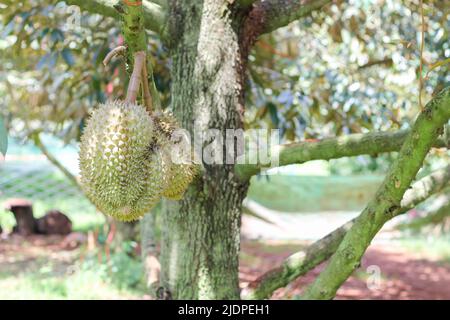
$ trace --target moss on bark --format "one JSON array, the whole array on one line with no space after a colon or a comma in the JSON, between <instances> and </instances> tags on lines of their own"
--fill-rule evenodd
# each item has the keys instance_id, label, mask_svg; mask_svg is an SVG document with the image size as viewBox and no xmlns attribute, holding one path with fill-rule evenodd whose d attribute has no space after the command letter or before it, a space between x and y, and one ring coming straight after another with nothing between
<instances>
[{"instance_id":1,"label":"moss on bark","mask_svg":"<svg viewBox=\"0 0 450 320\"><path fill-rule=\"evenodd\" d=\"M437 96L428 103L415 122L404 143L395 162L391 167L376 195L363 212L355 220L354 224L347 233L327 266L321 273L314 282L306 291L303 297L305 299L332 299L341 285L360 264L360 260L371 241L384 224L396 214L403 196L422 165L424 159L450 117L450 87L440 92Z\"/></svg>"}]
</instances>

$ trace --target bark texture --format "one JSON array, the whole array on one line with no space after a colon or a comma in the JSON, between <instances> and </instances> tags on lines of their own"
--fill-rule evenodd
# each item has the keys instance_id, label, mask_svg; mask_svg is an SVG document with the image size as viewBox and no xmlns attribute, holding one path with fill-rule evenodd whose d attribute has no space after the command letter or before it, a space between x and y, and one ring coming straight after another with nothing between
<instances>
[{"instance_id":1,"label":"bark texture","mask_svg":"<svg viewBox=\"0 0 450 320\"><path fill-rule=\"evenodd\" d=\"M333 1L329 0L261 0L253 2L253 8L250 17L253 20L259 25L258 29L260 34L271 32L292 22L304 16L308 15L313 11L319 9Z\"/></svg>"},{"instance_id":2,"label":"bark texture","mask_svg":"<svg viewBox=\"0 0 450 320\"><path fill-rule=\"evenodd\" d=\"M174 299L239 299L238 272L238 257L240 241L241 204L247 190L247 185L235 177L233 165L204 165L203 173L193 183L182 200L178 202L166 201L163 212L163 234L161 254L161 283L167 298L167 293ZM239 42L239 28L236 22L236 11L230 1L207 0L203 1L169 1L169 31L171 36L172 76L172 110L184 128L189 130L194 138L194 128L198 134L211 127L225 133L225 129L242 128L242 90L243 68Z\"/></svg>"}]
</instances>

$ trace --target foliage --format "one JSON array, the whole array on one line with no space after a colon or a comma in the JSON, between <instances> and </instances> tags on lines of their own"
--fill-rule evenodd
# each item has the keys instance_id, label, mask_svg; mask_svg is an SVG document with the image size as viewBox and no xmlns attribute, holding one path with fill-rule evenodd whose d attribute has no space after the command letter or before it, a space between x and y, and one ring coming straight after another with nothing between
<instances>
[{"instance_id":1,"label":"foliage","mask_svg":"<svg viewBox=\"0 0 450 320\"><path fill-rule=\"evenodd\" d=\"M367 0L361 1L338 2L309 17L261 38L249 58L249 83L247 95L247 127L267 127L280 128L288 140L403 127L408 124L418 111L417 99L418 41L420 37L418 1ZM119 98L124 96L125 73L124 62L118 58L105 69L101 62L106 53L124 41L119 32L119 23L110 18L79 12L61 2L55 5L55 1L31 1L16 3L3 0L1 19L3 30L0 45L2 62L0 77L4 83L0 88L0 93L7 94L4 104L15 119L16 134L22 135L28 131L36 129L50 131L68 142L78 138L89 110L98 103L110 98ZM450 22L439 1L425 5L426 32L425 61L429 67L424 72L434 69L430 74L425 88L428 96L449 83L448 64L441 62L449 58L448 29ZM163 96L163 105L168 105L169 73L170 62L163 47L153 34L149 33L149 51L153 59L156 83Z\"/></svg>"},{"instance_id":2,"label":"foliage","mask_svg":"<svg viewBox=\"0 0 450 320\"><path fill-rule=\"evenodd\" d=\"M418 0L372 0L358 1L352 0L347 2L339 1L308 17L270 34L265 35L258 41L249 58L248 83L246 97L246 128L264 127L279 128L285 140L331 136L350 133L403 128L409 125L418 112L418 86L420 23ZM12 136L27 137L33 130L46 131L69 143L78 140L90 110L107 99L123 98L127 79L124 59L115 59L105 68L101 61L109 50L123 43L117 20L79 11L76 7L52 0L19 2L2 0L0 19L2 30L0 57L4 62L0 68L0 95L4 96L1 107ZM426 39L424 56L426 81L426 98L450 83L449 66L450 47L447 41L450 23L449 14L438 0L425 4ZM158 89L161 93L164 107L170 104L170 62L166 50L155 34L148 32L148 43ZM392 155L347 160L355 173L370 171L384 172Z\"/></svg>"},{"instance_id":3,"label":"foliage","mask_svg":"<svg viewBox=\"0 0 450 320\"><path fill-rule=\"evenodd\" d=\"M363 1L340 1L317 12L313 16L294 23L288 27L264 36L257 44L250 58L250 81L252 94L248 96L247 115L250 120L249 125L263 125L283 130L287 139L294 140L300 137L316 137L374 130L388 130L407 126L418 112L418 82L420 23L418 0L401 1L385 0L367 0ZM429 71L436 62L448 60L449 54L448 31L450 26L449 13L443 9L444 4L437 0L425 5L426 34L425 39L425 71ZM442 64L440 68L431 72L425 87L428 99L433 92L438 92L450 82L447 65Z\"/></svg>"},{"instance_id":4,"label":"foliage","mask_svg":"<svg viewBox=\"0 0 450 320\"><path fill-rule=\"evenodd\" d=\"M98 260L99 252L92 252L82 260L69 265L63 265L55 259L38 259L35 266L29 266L30 270L19 270L15 272L0 272L0 298L5 299L96 299L141 298L145 292L143 280L142 265L137 259L131 257L125 252L114 252L107 261Z\"/></svg>"},{"instance_id":5,"label":"foliage","mask_svg":"<svg viewBox=\"0 0 450 320\"><path fill-rule=\"evenodd\" d=\"M3 31L0 43L2 61L6 62L0 68L0 92L4 97L3 106L8 112L8 122L15 136L24 137L34 130L45 131L53 134L62 139L67 143L78 139L89 112L95 105L110 98L122 98L125 93L126 75L123 59L113 60L106 69L102 64L102 60L111 49L123 42L117 23L113 19L81 12L74 6L69 7L62 2L33 0L19 3L8 1L2 1L0 19ZM163 50L153 37L149 37L149 44L156 60ZM166 63L155 63L157 70L165 69ZM157 84L164 85L165 78L156 77Z\"/></svg>"},{"instance_id":6,"label":"foliage","mask_svg":"<svg viewBox=\"0 0 450 320\"><path fill-rule=\"evenodd\" d=\"M79 264L80 271L89 271L96 270L99 276L102 280L115 286L119 289L139 289L144 290L143 275L143 269L141 261L132 255L136 247L136 243L131 241L126 241L114 248L113 252L109 258L102 256L102 260L99 261L98 256L98 252L91 253L86 260Z\"/></svg>"}]
</instances>

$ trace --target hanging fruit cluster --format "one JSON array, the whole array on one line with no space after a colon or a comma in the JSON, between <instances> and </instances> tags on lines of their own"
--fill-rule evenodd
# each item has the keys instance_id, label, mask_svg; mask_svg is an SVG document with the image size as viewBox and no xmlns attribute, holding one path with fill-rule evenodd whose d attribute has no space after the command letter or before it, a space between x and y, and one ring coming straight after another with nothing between
<instances>
[{"instance_id":1,"label":"hanging fruit cluster","mask_svg":"<svg viewBox=\"0 0 450 320\"><path fill-rule=\"evenodd\" d=\"M82 188L86 195L97 207L102 212L119 220L128 221L134 220L149 212L162 197L177 200L181 198L197 172L197 167L191 158L185 159L183 163L178 163L174 150L186 150L186 146L179 146L188 141L181 139L175 141L170 137L179 127L177 121L170 113L161 111L152 111L151 104L152 99L148 89L145 53L141 51L135 54L135 61L125 101L111 101L101 105L93 111L81 138L79 160ZM143 96L146 107L136 104L136 98L141 87L141 77Z\"/></svg>"}]
</instances>

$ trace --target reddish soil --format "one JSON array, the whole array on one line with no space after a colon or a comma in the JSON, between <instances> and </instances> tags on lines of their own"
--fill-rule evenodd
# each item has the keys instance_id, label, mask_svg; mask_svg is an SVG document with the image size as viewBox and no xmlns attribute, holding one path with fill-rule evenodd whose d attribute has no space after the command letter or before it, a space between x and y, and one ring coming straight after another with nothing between
<instances>
[{"instance_id":1,"label":"reddish soil","mask_svg":"<svg viewBox=\"0 0 450 320\"><path fill-rule=\"evenodd\" d=\"M362 261L362 266L347 281L340 289L337 294L337 299L450 299L450 265L422 259L418 256L399 247L374 245L368 251ZM13 274L19 271L28 270L39 268L39 261L46 260L51 260L60 266L61 275L78 258L86 246L68 248L65 244L64 237L58 236L33 236L26 239L18 236L15 236L0 240L0 271ZM245 287L249 282L255 279L265 271L269 270L280 263L285 258L300 248L302 244L264 244L245 241L242 245L242 252L240 272L241 286ZM291 283L288 287L277 290L272 298L277 299L291 298L301 293L304 288L316 277L324 265L321 265L304 276ZM372 283L375 287L367 285L367 280L373 279L373 275L369 271L375 266L382 273L378 283Z\"/></svg>"},{"instance_id":2,"label":"reddish soil","mask_svg":"<svg viewBox=\"0 0 450 320\"><path fill-rule=\"evenodd\" d=\"M338 291L335 299L399 299L403 300L410 299L450 299L450 265L421 259L400 248L388 248L378 245L369 248L362 260L362 265L345 283ZM257 243L244 243L242 248L245 255L249 255L241 265L240 275L243 286L255 279L264 271L269 270L277 265L294 251L292 245L280 250L276 254L265 251ZM326 264L322 264L304 276L291 283L288 287L277 290L272 298L277 299L292 297L301 293L307 285L313 281ZM373 281L374 276L373 270L379 270L381 275L378 282ZM258 261L258 263L250 265L249 260Z\"/></svg>"}]
</instances>

